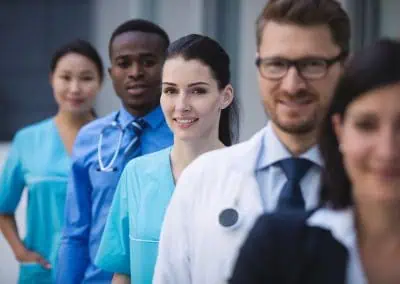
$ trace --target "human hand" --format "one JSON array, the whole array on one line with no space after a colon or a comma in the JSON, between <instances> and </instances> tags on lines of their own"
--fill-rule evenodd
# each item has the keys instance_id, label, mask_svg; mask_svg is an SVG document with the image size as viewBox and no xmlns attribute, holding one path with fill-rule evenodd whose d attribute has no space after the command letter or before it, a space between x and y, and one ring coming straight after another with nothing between
<instances>
[{"instance_id":1,"label":"human hand","mask_svg":"<svg viewBox=\"0 0 400 284\"><path fill-rule=\"evenodd\" d=\"M43 268L47 269L51 269L51 266L49 262L39 254L33 251L27 250L29 249L24 249L24 250L16 255L18 262L23 263L35 263L40 264Z\"/></svg>"}]
</instances>

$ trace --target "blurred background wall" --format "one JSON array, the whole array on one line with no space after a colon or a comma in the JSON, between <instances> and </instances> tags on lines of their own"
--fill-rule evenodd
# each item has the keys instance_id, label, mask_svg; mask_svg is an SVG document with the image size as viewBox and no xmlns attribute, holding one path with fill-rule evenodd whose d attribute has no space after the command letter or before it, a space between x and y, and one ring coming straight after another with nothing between
<instances>
[{"instance_id":1,"label":"blurred background wall","mask_svg":"<svg viewBox=\"0 0 400 284\"><path fill-rule=\"evenodd\" d=\"M48 82L49 62L52 53L59 45L77 37L89 40L97 47L106 65L109 66L107 49L109 37L114 29L123 21L133 18L144 18L160 24L168 33L172 40L189 33L203 33L216 39L227 49L232 61L233 85L241 103L241 131L240 140L245 140L263 126L267 120L259 100L254 61L255 53L255 36L254 27L256 18L267 1L263 0L83 0L12 0L0 0L0 31L1 35L0 54L0 168L1 168L11 140L17 129L55 114L56 108ZM352 45L354 51L382 36L400 37L400 29L396 18L400 11L400 0L343 0L342 3L349 13L352 21L353 34ZM2 235L0 233L0 283L15 283L18 271L18 266ZM96 102L96 110L100 116L118 108L120 104L113 91L110 79L106 78L102 91ZM22 236L25 230L24 223L26 200L24 195L17 213Z\"/></svg>"}]
</instances>

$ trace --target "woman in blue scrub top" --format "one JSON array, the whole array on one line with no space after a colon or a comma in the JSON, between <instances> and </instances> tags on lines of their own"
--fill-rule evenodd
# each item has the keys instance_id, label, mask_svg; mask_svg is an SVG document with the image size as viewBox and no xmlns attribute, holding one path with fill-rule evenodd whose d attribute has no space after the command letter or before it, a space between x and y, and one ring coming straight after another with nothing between
<instances>
[{"instance_id":1,"label":"woman in blue scrub top","mask_svg":"<svg viewBox=\"0 0 400 284\"><path fill-rule=\"evenodd\" d=\"M70 167L70 153L77 133L83 125L94 119L93 104L96 96L100 89L103 78L103 62L94 47L84 40L76 40L61 47L54 54L50 64L50 81L58 108L57 114L53 117L24 128L16 133L0 181L0 228L12 249L14 254L20 265L19 283L54 283L52 273L54 266L63 221L67 179ZM26 235L23 241L18 232L15 216L15 211L19 203L24 188L27 188L27 213Z\"/></svg>"},{"instance_id":2,"label":"woman in blue scrub top","mask_svg":"<svg viewBox=\"0 0 400 284\"><path fill-rule=\"evenodd\" d=\"M165 212L175 187L175 182L188 164L203 153L231 145L238 128L238 114L236 102L230 82L229 56L217 42L205 36L191 34L180 39L170 45L162 74L162 85L161 106L167 122L174 134L174 144L170 148L132 160L126 167L121 176L109 215L95 263L103 269L114 273L113 283L151 283L157 256L159 236Z\"/></svg>"}]
</instances>

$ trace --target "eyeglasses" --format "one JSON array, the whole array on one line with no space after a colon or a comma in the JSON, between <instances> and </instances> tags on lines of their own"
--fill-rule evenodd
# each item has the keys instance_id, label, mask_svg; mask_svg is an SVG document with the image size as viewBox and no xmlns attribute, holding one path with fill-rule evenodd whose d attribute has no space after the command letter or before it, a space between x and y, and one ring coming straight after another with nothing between
<instances>
[{"instance_id":1,"label":"eyeglasses","mask_svg":"<svg viewBox=\"0 0 400 284\"><path fill-rule=\"evenodd\" d=\"M293 66L295 67L298 73L302 78L312 80L320 79L325 77L330 67L335 63L345 58L345 53L340 53L340 54L332 58L309 57L296 60L291 60L283 58L276 57L270 58L262 58L258 57L255 62L257 66L262 77L273 80L278 80L283 78L287 73L289 69Z\"/></svg>"}]
</instances>

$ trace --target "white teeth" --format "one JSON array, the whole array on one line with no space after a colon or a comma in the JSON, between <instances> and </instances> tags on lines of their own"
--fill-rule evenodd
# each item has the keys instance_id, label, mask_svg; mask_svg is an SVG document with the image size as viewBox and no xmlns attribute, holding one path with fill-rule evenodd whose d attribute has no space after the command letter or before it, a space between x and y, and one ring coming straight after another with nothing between
<instances>
[{"instance_id":1,"label":"white teeth","mask_svg":"<svg viewBox=\"0 0 400 284\"><path fill-rule=\"evenodd\" d=\"M177 119L175 120L179 123L185 123L183 124L188 123L192 123L196 120L194 119L190 120L186 119Z\"/></svg>"}]
</instances>

